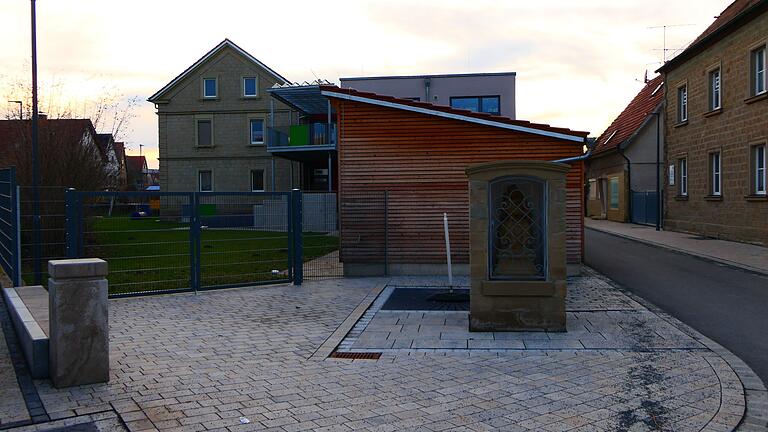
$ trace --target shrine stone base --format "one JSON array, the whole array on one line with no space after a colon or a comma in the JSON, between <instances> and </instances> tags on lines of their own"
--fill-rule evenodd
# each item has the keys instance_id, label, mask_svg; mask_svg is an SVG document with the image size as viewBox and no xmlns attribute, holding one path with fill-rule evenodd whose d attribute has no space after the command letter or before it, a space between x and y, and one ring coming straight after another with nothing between
<instances>
[{"instance_id":1,"label":"shrine stone base","mask_svg":"<svg viewBox=\"0 0 768 432\"><path fill-rule=\"evenodd\" d=\"M566 239L566 175L569 165L542 161L504 161L471 166L466 170L470 187L470 331L566 331L565 301L567 292ZM497 190L502 190L505 196L494 196Z\"/></svg>"}]
</instances>

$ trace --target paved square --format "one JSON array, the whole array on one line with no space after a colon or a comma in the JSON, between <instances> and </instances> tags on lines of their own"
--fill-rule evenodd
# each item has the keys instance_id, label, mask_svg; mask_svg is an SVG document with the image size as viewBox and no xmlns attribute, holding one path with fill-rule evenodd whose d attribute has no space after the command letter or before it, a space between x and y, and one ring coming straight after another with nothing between
<instances>
[{"instance_id":1,"label":"paved square","mask_svg":"<svg viewBox=\"0 0 768 432\"><path fill-rule=\"evenodd\" d=\"M385 332L414 335L408 348L391 348L378 360L308 359L381 280L337 279L304 283L302 287L278 286L110 301L112 379L109 383L56 391L46 380L36 382L46 409L53 419L107 418L115 412L130 430L200 431L205 430L371 430L388 431L411 430L585 430L730 430L744 414L743 390L737 376L722 359L619 292L606 287L589 293L591 281L574 281L574 291L587 289L588 295L568 304L579 309L569 314L573 334L497 335L467 339L461 316L376 316L360 320ZM415 341L443 341L447 349L419 349L412 346ZM613 347L586 348L599 335ZM512 349L481 348L492 341ZM594 304L604 302L616 310L600 311ZM426 338L417 337L424 325ZM395 279L394 284L411 283ZM369 339L382 340L379 334Z\"/></svg>"}]
</instances>

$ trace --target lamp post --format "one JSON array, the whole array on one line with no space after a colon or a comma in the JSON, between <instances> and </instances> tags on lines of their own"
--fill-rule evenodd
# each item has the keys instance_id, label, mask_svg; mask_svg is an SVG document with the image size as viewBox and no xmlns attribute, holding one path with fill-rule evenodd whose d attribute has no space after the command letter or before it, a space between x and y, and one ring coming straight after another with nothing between
<instances>
[{"instance_id":1,"label":"lamp post","mask_svg":"<svg viewBox=\"0 0 768 432\"><path fill-rule=\"evenodd\" d=\"M33 212L33 244L34 266L34 281L35 285L40 285L42 273L41 253L41 240L40 199L40 174L38 140L38 103L37 80L37 60L36 37L36 0L31 0L31 42L32 64L32 101L31 136L32 146L31 152L32 166Z\"/></svg>"},{"instance_id":2,"label":"lamp post","mask_svg":"<svg viewBox=\"0 0 768 432\"><path fill-rule=\"evenodd\" d=\"M17 103L19 106L19 120L22 120L23 118L23 102L19 100L12 100L7 102L12 103Z\"/></svg>"}]
</instances>

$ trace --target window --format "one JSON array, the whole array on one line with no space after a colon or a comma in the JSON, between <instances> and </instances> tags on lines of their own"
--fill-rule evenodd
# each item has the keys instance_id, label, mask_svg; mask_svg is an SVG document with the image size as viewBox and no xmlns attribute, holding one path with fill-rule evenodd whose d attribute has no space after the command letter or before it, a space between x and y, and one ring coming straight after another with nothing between
<instances>
[{"instance_id":1,"label":"window","mask_svg":"<svg viewBox=\"0 0 768 432\"><path fill-rule=\"evenodd\" d=\"M203 78L203 98L217 98L217 78Z\"/></svg>"},{"instance_id":2,"label":"window","mask_svg":"<svg viewBox=\"0 0 768 432\"><path fill-rule=\"evenodd\" d=\"M721 156L720 152L714 152L709 154L710 168L710 195L715 196L721 196Z\"/></svg>"},{"instance_id":3,"label":"window","mask_svg":"<svg viewBox=\"0 0 768 432\"><path fill-rule=\"evenodd\" d=\"M202 170L198 172L198 190L201 192L209 192L213 191L213 175L211 170Z\"/></svg>"},{"instance_id":4,"label":"window","mask_svg":"<svg viewBox=\"0 0 768 432\"><path fill-rule=\"evenodd\" d=\"M766 92L767 85L766 72L766 45L764 45L751 52L750 66L751 74L750 80L751 82L751 94L752 96L761 94Z\"/></svg>"},{"instance_id":5,"label":"window","mask_svg":"<svg viewBox=\"0 0 768 432\"><path fill-rule=\"evenodd\" d=\"M596 179L590 179L588 182L588 186L589 190L588 199L591 200L598 200L597 181Z\"/></svg>"},{"instance_id":6,"label":"window","mask_svg":"<svg viewBox=\"0 0 768 432\"><path fill-rule=\"evenodd\" d=\"M619 208L619 177L611 177L609 181L610 199L610 208L615 210Z\"/></svg>"},{"instance_id":7,"label":"window","mask_svg":"<svg viewBox=\"0 0 768 432\"><path fill-rule=\"evenodd\" d=\"M709 72L709 110L713 111L721 108L721 76L720 67Z\"/></svg>"},{"instance_id":8,"label":"window","mask_svg":"<svg viewBox=\"0 0 768 432\"><path fill-rule=\"evenodd\" d=\"M257 77L243 77L243 97L255 97L258 95L257 84Z\"/></svg>"},{"instance_id":9,"label":"window","mask_svg":"<svg viewBox=\"0 0 768 432\"><path fill-rule=\"evenodd\" d=\"M264 170L258 169L260 170L251 170L251 191L256 192L262 192L265 190L264 185Z\"/></svg>"},{"instance_id":10,"label":"window","mask_svg":"<svg viewBox=\"0 0 768 432\"><path fill-rule=\"evenodd\" d=\"M687 88L687 84L678 88L677 95L677 119L678 123L682 123L688 120L688 107Z\"/></svg>"},{"instance_id":11,"label":"window","mask_svg":"<svg viewBox=\"0 0 768 432\"><path fill-rule=\"evenodd\" d=\"M687 158L681 158L678 162L680 180L679 183L679 196L688 196L687 183L688 179L687 166Z\"/></svg>"},{"instance_id":12,"label":"window","mask_svg":"<svg viewBox=\"0 0 768 432\"><path fill-rule=\"evenodd\" d=\"M756 195L766 195L766 145L764 144L752 146L752 167L753 185L752 192Z\"/></svg>"},{"instance_id":13,"label":"window","mask_svg":"<svg viewBox=\"0 0 768 432\"><path fill-rule=\"evenodd\" d=\"M255 145L259 145L264 144L264 119L249 119L249 126L250 144Z\"/></svg>"},{"instance_id":14,"label":"window","mask_svg":"<svg viewBox=\"0 0 768 432\"><path fill-rule=\"evenodd\" d=\"M472 97L450 97L450 104L452 108L465 109L472 111L500 115L500 96L474 96Z\"/></svg>"},{"instance_id":15,"label":"window","mask_svg":"<svg viewBox=\"0 0 768 432\"><path fill-rule=\"evenodd\" d=\"M211 119L204 119L202 120L197 120L196 125L197 129L196 130L197 146L202 147L208 147L213 146L213 127Z\"/></svg>"}]
</instances>

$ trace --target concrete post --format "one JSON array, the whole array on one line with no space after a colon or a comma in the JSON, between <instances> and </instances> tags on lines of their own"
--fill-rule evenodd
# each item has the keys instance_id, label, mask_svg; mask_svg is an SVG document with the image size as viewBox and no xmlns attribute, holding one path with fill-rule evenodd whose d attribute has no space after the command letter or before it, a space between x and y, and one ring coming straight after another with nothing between
<instances>
[{"instance_id":1,"label":"concrete post","mask_svg":"<svg viewBox=\"0 0 768 432\"><path fill-rule=\"evenodd\" d=\"M54 260L48 262L49 281L49 357L50 377L55 387L60 388L109 381L108 293L107 270L107 262L100 259L78 259Z\"/></svg>"}]
</instances>

